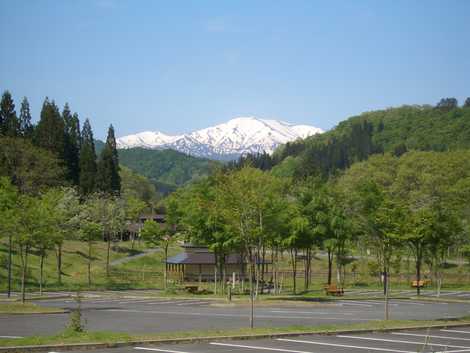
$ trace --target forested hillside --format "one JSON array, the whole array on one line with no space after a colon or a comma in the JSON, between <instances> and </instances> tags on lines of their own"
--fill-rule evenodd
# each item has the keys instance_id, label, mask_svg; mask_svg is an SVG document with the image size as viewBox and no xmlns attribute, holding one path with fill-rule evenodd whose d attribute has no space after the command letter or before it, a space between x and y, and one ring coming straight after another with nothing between
<instances>
[{"instance_id":1,"label":"forested hillside","mask_svg":"<svg viewBox=\"0 0 470 353\"><path fill-rule=\"evenodd\" d=\"M330 175L339 169L343 170L375 153L391 152L398 156L409 150L436 151L443 151L470 148L470 103L468 99L462 107L458 107L456 101L452 98L441 100L437 106L421 105L405 106L376 111L367 112L358 116L354 116L342 122L335 128L321 135L316 135L308 138L284 145L277 149L272 157L264 155L256 156L249 156L241 160L238 164L244 164L247 160L253 165L265 170L273 168L273 172L278 175L285 176Z\"/></svg>"},{"instance_id":2,"label":"forested hillside","mask_svg":"<svg viewBox=\"0 0 470 353\"><path fill-rule=\"evenodd\" d=\"M188 182L208 175L212 169L220 165L220 163L206 159L197 158L172 150L152 150L140 148L132 148L130 149L122 149L118 150L120 163L138 173L150 179L157 187L158 191L163 193L174 190L175 188Z\"/></svg>"}]
</instances>

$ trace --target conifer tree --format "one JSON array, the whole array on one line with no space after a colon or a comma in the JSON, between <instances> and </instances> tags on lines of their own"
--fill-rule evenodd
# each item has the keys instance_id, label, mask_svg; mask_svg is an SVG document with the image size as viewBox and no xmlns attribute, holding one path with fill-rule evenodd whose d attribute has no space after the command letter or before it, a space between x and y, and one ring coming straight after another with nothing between
<instances>
[{"instance_id":1,"label":"conifer tree","mask_svg":"<svg viewBox=\"0 0 470 353\"><path fill-rule=\"evenodd\" d=\"M73 116L67 103L66 102L62 113L62 117L64 122L65 130L64 153L65 162L67 167L67 177L70 182L75 185L79 185L79 163L80 141L79 121L78 116L76 113Z\"/></svg>"},{"instance_id":2,"label":"conifer tree","mask_svg":"<svg viewBox=\"0 0 470 353\"><path fill-rule=\"evenodd\" d=\"M463 107L469 107L470 109L470 97L467 97L464 103Z\"/></svg>"},{"instance_id":3,"label":"conifer tree","mask_svg":"<svg viewBox=\"0 0 470 353\"><path fill-rule=\"evenodd\" d=\"M114 130L113 126L111 125L108 130L108 134L105 146L101 153L100 158L98 163L97 186L103 192L116 195L120 195L121 181L119 173L119 162Z\"/></svg>"},{"instance_id":4,"label":"conifer tree","mask_svg":"<svg viewBox=\"0 0 470 353\"><path fill-rule=\"evenodd\" d=\"M82 195L86 195L91 193L96 190L95 186L97 169L95 148L93 134L92 129L90 123L88 119L86 119L83 128L81 136L81 144L79 160L79 168L80 172L79 177L79 185L80 191Z\"/></svg>"},{"instance_id":5,"label":"conifer tree","mask_svg":"<svg viewBox=\"0 0 470 353\"><path fill-rule=\"evenodd\" d=\"M11 95L10 91L5 91L2 96L0 104L0 134L5 136L16 137L18 134L19 127L18 124L18 120L16 115L14 102Z\"/></svg>"},{"instance_id":6,"label":"conifer tree","mask_svg":"<svg viewBox=\"0 0 470 353\"><path fill-rule=\"evenodd\" d=\"M60 159L65 160L65 131L64 122L57 106L54 101L50 102L47 97L46 97L41 110L40 120L36 128L35 135L35 141L38 146L46 149L56 154Z\"/></svg>"},{"instance_id":7,"label":"conifer tree","mask_svg":"<svg viewBox=\"0 0 470 353\"><path fill-rule=\"evenodd\" d=\"M32 138L33 132L33 126L31 122L30 106L29 105L28 98L24 97L21 103L19 121L19 130L21 135L26 138Z\"/></svg>"}]
</instances>

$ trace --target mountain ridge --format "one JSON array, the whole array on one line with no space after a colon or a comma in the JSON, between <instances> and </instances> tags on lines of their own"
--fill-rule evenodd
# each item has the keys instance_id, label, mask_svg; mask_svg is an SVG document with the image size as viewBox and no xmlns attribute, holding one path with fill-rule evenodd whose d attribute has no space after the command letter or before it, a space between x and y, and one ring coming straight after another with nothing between
<instances>
[{"instance_id":1,"label":"mountain ridge","mask_svg":"<svg viewBox=\"0 0 470 353\"><path fill-rule=\"evenodd\" d=\"M265 152L271 154L279 145L324 132L322 129L308 125L297 125L278 120L268 119L262 119L254 117L238 117L221 124L180 135L168 135L158 131L147 131L118 138L117 143L119 149L127 149L137 147L148 149L171 149L198 157L220 160L233 160L244 154Z\"/></svg>"}]
</instances>

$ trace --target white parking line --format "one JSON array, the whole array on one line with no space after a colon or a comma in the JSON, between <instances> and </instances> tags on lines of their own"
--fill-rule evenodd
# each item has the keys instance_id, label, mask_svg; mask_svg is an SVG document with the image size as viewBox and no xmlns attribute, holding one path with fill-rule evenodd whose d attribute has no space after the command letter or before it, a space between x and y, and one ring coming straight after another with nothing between
<instances>
[{"instance_id":1,"label":"white parking line","mask_svg":"<svg viewBox=\"0 0 470 353\"><path fill-rule=\"evenodd\" d=\"M24 338L21 336L13 336L4 335L0 336L0 338L8 338L15 339Z\"/></svg>"},{"instance_id":2,"label":"white parking line","mask_svg":"<svg viewBox=\"0 0 470 353\"><path fill-rule=\"evenodd\" d=\"M322 312L304 311L286 310L271 310L268 312L277 313L292 313L296 314L315 315L315 314L320 315L329 315L332 313L326 312ZM342 312L339 314L347 314ZM348 314L351 315L351 313L346 313Z\"/></svg>"},{"instance_id":3,"label":"white parking line","mask_svg":"<svg viewBox=\"0 0 470 353\"><path fill-rule=\"evenodd\" d=\"M253 349L262 350L266 350L282 352L293 353L313 353L315 352L304 351L285 349L259 346L243 345L225 343L211 342L210 344L212 345L229 347L240 348Z\"/></svg>"},{"instance_id":4,"label":"white parking line","mask_svg":"<svg viewBox=\"0 0 470 353\"><path fill-rule=\"evenodd\" d=\"M187 352L179 351L164 349L153 348L141 347L134 347L134 349L139 350L157 351L159 352L176 353L189 353Z\"/></svg>"},{"instance_id":5,"label":"white parking line","mask_svg":"<svg viewBox=\"0 0 470 353\"><path fill-rule=\"evenodd\" d=\"M441 329L440 331L444 332L455 333L459 333L470 334L470 331L455 330L449 329Z\"/></svg>"},{"instance_id":6,"label":"white parking line","mask_svg":"<svg viewBox=\"0 0 470 353\"><path fill-rule=\"evenodd\" d=\"M354 303L344 301L340 301L338 305L341 306L346 305L355 306L368 307L372 308L373 306L373 305L357 303L352 302Z\"/></svg>"},{"instance_id":7,"label":"white parking line","mask_svg":"<svg viewBox=\"0 0 470 353\"><path fill-rule=\"evenodd\" d=\"M426 304L427 303L417 302L416 302L405 300L398 301L396 300L394 301L393 302L393 303L406 305L416 305L425 306Z\"/></svg>"},{"instance_id":8,"label":"white parking line","mask_svg":"<svg viewBox=\"0 0 470 353\"><path fill-rule=\"evenodd\" d=\"M141 300L131 300L121 301L117 303L119 304L127 304L142 303L151 302L155 300L156 299L150 298L149 299Z\"/></svg>"},{"instance_id":9,"label":"white parking line","mask_svg":"<svg viewBox=\"0 0 470 353\"><path fill-rule=\"evenodd\" d=\"M418 334L399 332L392 332L392 334L397 335L411 336L418 337L426 337L444 339L455 340L470 341L470 338L462 338L447 336L434 335L422 334Z\"/></svg>"},{"instance_id":10,"label":"white parking line","mask_svg":"<svg viewBox=\"0 0 470 353\"><path fill-rule=\"evenodd\" d=\"M389 352L400 353L416 353L412 351L406 351L387 348L381 348L365 346L359 346L340 344L329 343L303 340L283 339L276 339L279 341L291 342L296 343L303 343L307 344L320 345L333 347L348 348L359 349L368 350Z\"/></svg>"},{"instance_id":11,"label":"white parking line","mask_svg":"<svg viewBox=\"0 0 470 353\"><path fill-rule=\"evenodd\" d=\"M458 294L462 293L462 291L458 291L454 292L448 292L440 293L441 296L454 296ZM438 294L433 294L429 296L437 297Z\"/></svg>"},{"instance_id":12,"label":"white parking line","mask_svg":"<svg viewBox=\"0 0 470 353\"><path fill-rule=\"evenodd\" d=\"M122 309L107 309L101 311L120 312L140 313L151 314L180 315L193 316L220 317L247 317L249 314L213 313L190 312L176 311L154 311L144 310ZM297 316L288 316L266 315L260 314L262 315L255 315L255 318L261 319L265 318L272 319L309 319L313 318L319 320L344 320L344 317L319 317ZM359 318L354 318L354 321L378 321L373 319Z\"/></svg>"},{"instance_id":13,"label":"white parking line","mask_svg":"<svg viewBox=\"0 0 470 353\"><path fill-rule=\"evenodd\" d=\"M470 349L470 347L466 346L461 346L444 344L430 343L427 344L424 342L396 340L390 339L377 338L369 337L358 336L340 335L335 336L337 337L351 339L356 339L374 341L379 342L398 343L405 344L422 345L426 344L427 346L446 347L454 348L469 349Z\"/></svg>"},{"instance_id":14,"label":"white parking line","mask_svg":"<svg viewBox=\"0 0 470 353\"><path fill-rule=\"evenodd\" d=\"M181 306L190 305L201 304L205 304L208 302L204 301L191 301L187 302L182 302L175 305Z\"/></svg>"}]
</instances>

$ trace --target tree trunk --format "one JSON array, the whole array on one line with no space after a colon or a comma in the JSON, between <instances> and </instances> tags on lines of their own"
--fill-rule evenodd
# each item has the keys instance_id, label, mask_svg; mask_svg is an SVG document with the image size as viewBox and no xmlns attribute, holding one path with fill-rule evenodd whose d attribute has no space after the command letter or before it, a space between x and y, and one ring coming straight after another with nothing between
<instances>
[{"instance_id":1,"label":"tree trunk","mask_svg":"<svg viewBox=\"0 0 470 353\"><path fill-rule=\"evenodd\" d=\"M332 250L328 248L327 250L328 256L328 285L331 285L332 279L332 265L333 259Z\"/></svg>"},{"instance_id":2,"label":"tree trunk","mask_svg":"<svg viewBox=\"0 0 470 353\"><path fill-rule=\"evenodd\" d=\"M271 257L272 275L273 289L273 293L276 294L277 292L277 271L275 257L276 259L277 249L272 248Z\"/></svg>"},{"instance_id":3,"label":"tree trunk","mask_svg":"<svg viewBox=\"0 0 470 353\"><path fill-rule=\"evenodd\" d=\"M11 292L12 272L12 236L10 233L8 237L9 238L8 255L8 275L7 294L8 298L12 297L11 296Z\"/></svg>"},{"instance_id":4,"label":"tree trunk","mask_svg":"<svg viewBox=\"0 0 470 353\"><path fill-rule=\"evenodd\" d=\"M296 281L297 265L296 261L297 255L297 249L295 248L296 249L291 249L291 256L293 275L293 293L295 296L296 292Z\"/></svg>"},{"instance_id":5,"label":"tree trunk","mask_svg":"<svg viewBox=\"0 0 470 353\"><path fill-rule=\"evenodd\" d=\"M254 328L254 296L253 277L253 268L254 268L252 256L250 256L251 260L250 261L250 269L249 273L250 279L250 328Z\"/></svg>"},{"instance_id":6,"label":"tree trunk","mask_svg":"<svg viewBox=\"0 0 470 353\"><path fill-rule=\"evenodd\" d=\"M62 269L62 243L58 243L60 244L57 244L56 252L57 264L57 280L59 285L63 284L62 283L61 276L62 272L61 267Z\"/></svg>"},{"instance_id":7,"label":"tree trunk","mask_svg":"<svg viewBox=\"0 0 470 353\"><path fill-rule=\"evenodd\" d=\"M262 282L261 290L261 294L264 294L265 274L265 269L266 271L265 265L266 249L264 245L262 246L261 257L261 284Z\"/></svg>"},{"instance_id":8,"label":"tree trunk","mask_svg":"<svg viewBox=\"0 0 470 353\"><path fill-rule=\"evenodd\" d=\"M304 262L304 290L307 291L308 291L310 283L311 269L311 249L309 248L306 249L306 254Z\"/></svg>"},{"instance_id":9,"label":"tree trunk","mask_svg":"<svg viewBox=\"0 0 470 353\"><path fill-rule=\"evenodd\" d=\"M110 251L111 241L111 237L108 233L107 242L107 249L106 266L106 277L109 277L110 271L109 272L110 262Z\"/></svg>"},{"instance_id":10,"label":"tree trunk","mask_svg":"<svg viewBox=\"0 0 470 353\"><path fill-rule=\"evenodd\" d=\"M389 320L389 287L388 272L385 268L384 273L384 295L385 313L385 320Z\"/></svg>"},{"instance_id":11,"label":"tree trunk","mask_svg":"<svg viewBox=\"0 0 470 353\"><path fill-rule=\"evenodd\" d=\"M421 267L422 257L420 253L417 253L416 264L416 269L417 287L417 296L420 296L420 289L421 271Z\"/></svg>"},{"instance_id":12,"label":"tree trunk","mask_svg":"<svg viewBox=\"0 0 470 353\"><path fill-rule=\"evenodd\" d=\"M222 287L222 295L225 295L226 291L226 275L225 260L224 263L221 264L222 277L221 281L222 279L221 289Z\"/></svg>"},{"instance_id":13,"label":"tree trunk","mask_svg":"<svg viewBox=\"0 0 470 353\"><path fill-rule=\"evenodd\" d=\"M22 303L25 303L25 288L26 282L27 266L28 254L29 250L27 245L24 249L22 255L21 253L22 261L22 270L21 289L21 295Z\"/></svg>"},{"instance_id":14,"label":"tree trunk","mask_svg":"<svg viewBox=\"0 0 470 353\"><path fill-rule=\"evenodd\" d=\"M92 244L91 239L88 239L88 258L87 271L88 287L91 287L91 272L92 254Z\"/></svg>"},{"instance_id":15,"label":"tree trunk","mask_svg":"<svg viewBox=\"0 0 470 353\"><path fill-rule=\"evenodd\" d=\"M135 234L133 231L131 234L131 247L132 251L134 248L135 238Z\"/></svg>"},{"instance_id":16,"label":"tree trunk","mask_svg":"<svg viewBox=\"0 0 470 353\"><path fill-rule=\"evenodd\" d=\"M164 247L165 267L164 265L164 289L168 288L167 287L167 268L168 250L168 245L167 243Z\"/></svg>"},{"instance_id":17,"label":"tree trunk","mask_svg":"<svg viewBox=\"0 0 470 353\"><path fill-rule=\"evenodd\" d=\"M255 294L255 298L258 298L259 290L259 281L260 279L259 272L260 263L259 265L260 254L259 247L256 252L255 261L255 277L256 285Z\"/></svg>"},{"instance_id":18,"label":"tree trunk","mask_svg":"<svg viewBox=\"0 0 470 353\"><path fill-rule=\"evenodd\" d=\"M40 296L42 296L43 286L43 269L45 254L43 253L41 253L40 260L40 273L39 288Z\"/></svg>"}]
</instances>

